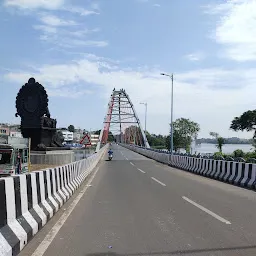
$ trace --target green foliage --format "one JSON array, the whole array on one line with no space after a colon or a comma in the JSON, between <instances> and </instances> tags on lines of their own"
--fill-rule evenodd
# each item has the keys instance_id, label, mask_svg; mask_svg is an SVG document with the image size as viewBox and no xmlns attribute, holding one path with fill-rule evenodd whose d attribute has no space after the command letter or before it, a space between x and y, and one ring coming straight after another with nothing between
<instances>
[{"instance_id":1,"label":"green foliage","mask_svg":"<svg viewBox=\"0 0 256 256\"><path fill-rule=\"evenodd\" d=\"M146 135L149 145L154 148L163 149L167 146L165 144L166 136L160 135L151 134L147 132L146 131Z\"/></svg>"},{"instance_id":2,"label":"green foliage","mask_svg":"<svg viewBox=\"0 0 256 256\"><path fill-rule=\"evenodd\" d=\"M165 142L165 146L168 151L170 151L170 136L171 135L167 136Z\"/></svg>"},{"instance_id":3,"label":"green foliage","mask_svg":"<svg viewBox=\"0 0 256 256\"><path fill-rule=\"evenodd\" d=\"M240 149L238 149L234 151L233 154L234 157L244 157L245 155L245 153Z\"/></svg>"},{"instance_id":4,"label":"green foliage","mask_svg":"<svg viewBox=\"0 0 256 256\"><path fill-rule=\"evenodd\" d=\"M210 132L210 135L214 137L215 138L217 143L216 146L218 149L221 154L222 152L222 148L225 143L225 139L223 137L219 136L219 134L215 132Z\"/></svg>"},{"instance_id":5,"label":"green foliage","mask_svg":"<svg viewBox=\"0 0 256 256\"><path fill-rule=\"evenodd\" d=\"M101 131L102 130L97 130L93 133L96 135L100 135Z\"/></svg>"},{"instance_id":6,"label":"green foliage","mask_svg":"<svg viewBox=\"0 0 256 256\"><path fill-rule=\"evenodd\" d=\"M256 158L256 152L248 152L250 153L246 153L246 158Z\"/></svg>"},{"instance_id":7,"label":"green foliage","mask_svg":"<svg viewBox=\"0 0 256 256\"><path fill-rule=\"evenodd\" d=\"M108 137L108 141L111 142L115 141L115 139L111 131L109 131Z\"/></svg>"},{"instance_id":8,"label":"green foliage","mask_svg":"<svg viewBox=\"0 0 256 256\"><path fill-rule=\"evenodd\" d=\"M174 129L173 138L173 144L174 150L175 152L182 148L186 148L188 144L188 138L186 138L182 137L182 134L178 132L175 130ZM166 147L170 152L170 136L169 134L166 138Z\"/></svg>"},{"instance_id":9,"label":"green foliage","mask_svg":"<svg viewBox=\"0 0 256 256\"><path fill-rule=\"evenodd\" d=\"M219 150L219 152L222 152L222 148L225 142L224 138L222 137L218 137L217 140L217 145L216 146Z\"/></svg>"},{"instance_id":10,"label":"green foliage","mask_svg":"<svg viewBox=\"0 0 256 256\"><path fill-rule=\"evenodd\" d=\"M173 123L174 131L176 131L185 138L186 137L192 137L197 135L200 130L200 128L199 124L188 119L183 118L179 118Z\"/></svg>"},{"instance_id":11,"label":"green foliage","mask_svg":"<svg viewBox=\"0 0 256 256\"><path fill-rule=\"evenodd\" d=\"M256 149L256 110L250 110L245 112L239 117L235 117L231 123L230 128L231 129L235 131L243 131L245 130L249 132L250 131L254 131L253 141L253 145Z\"/></svg>"},{"instance_id":12,"label":"green foliage","mask_svg":"<svg viewBox=\"0 0 256 256\"><path fill-rule=\"evenodd\" d=\"M225 154L218 152L214 153L214 158L218 157L219 156L223 156L225 158L230 157L234 158L238 158L240 157L244 159L248 162L255 162L251 160L253 159L256 158L256 151L254 152L247 152L247 153L242 151L241 149L238 149L234 151L231 155Z\"/></svg>"},{"instance_id":13,"label":"green foliage","mask_svg":"<svg viewBox=\"0 0 256 256\"><path fill-rule=\"evenodd\" d=\"M200 130L200 125L188 119L182 118L176 120L173 124L174 131L173 132L173 143L174 151L176 151L182 148L183 148L188 152L189 152L193 137L196 137L198 133ZM166 146L169 151L170 149L170 136L166 136Z\"/></svg>"},{"instance_id":14,"label":"green foliage","mask_svg":"<svg viewBox=\"0 0 256 256\"><path fill-rule=\"evenodd\" d=\"M74 125L69 125L68 127L68 131L73 132L75 132L75 128Z\"/></svg>"},{"instance_id":15,"label":"green foliage","mask_svg":"<svg viewBox=\"0 0 256 256\"><path fill-rule=\"evenodd\" d=\"M253 129L255 132L256 126L255 128L256 122L256 110L250 111L250 110L245 112L239 117L235 117L231 124L230 128L235 131L240 131L238 130L244 131L244 130L248 131L252 131Z\"/></svg>"},{"instance_id":16,"label":"green foliage","mask_svg":"<svg viewBox=\"0 0 256 256\"><path fill-rule=\"evenodd\" d=\"M216 159L220 159L221 157L225 157L225 155L224 155L220 152L215 152L213 156L215 160Z\"/></svg>"}]
</instances>

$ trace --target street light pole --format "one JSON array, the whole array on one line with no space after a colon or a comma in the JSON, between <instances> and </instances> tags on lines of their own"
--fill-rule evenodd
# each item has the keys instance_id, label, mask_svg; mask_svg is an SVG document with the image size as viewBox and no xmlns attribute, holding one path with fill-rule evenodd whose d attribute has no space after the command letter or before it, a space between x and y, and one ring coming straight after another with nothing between
<instances>
[{"instance_id":1,"label":"street light pole","mask_svg":"<svg viewBox=\"0 0 256 256\"><path fill-rule=\"evenodd\" d=\"M146 127L147 123L147 102L145 103L139 103L142 104L145 106L145 135L146 133L146 129L147 131Z\"/></svg>"},{"instance_id":2,"label":"street light pole","mask_svg":"<svg viewBox=\"0 0 256 256\"><path fill-rule=\"evenodd\" d=\"M172 155L173 153L173 82L174 78L173 74L169 75L170 74L161 73L161 75L165 76L169 76L167 77L171 78L171 122L170 127L171 125L170 129L171 127L170 136L170 151Z\"/></svg>"}]
</instances>

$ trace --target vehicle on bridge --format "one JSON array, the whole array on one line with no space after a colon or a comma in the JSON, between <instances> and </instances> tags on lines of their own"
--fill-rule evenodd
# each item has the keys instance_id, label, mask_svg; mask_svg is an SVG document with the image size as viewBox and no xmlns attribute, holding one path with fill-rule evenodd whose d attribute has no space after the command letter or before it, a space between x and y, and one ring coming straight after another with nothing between
<instances>
[{"instance_id":1,"label":"vehicle on bridge","mask_svg":"<svg viewBox=\"0 0 256 256\"><path fill-rule=\"evenodd\" d=\"M111 148L108 152L108 157L110 162L111 161L113 157L113 152Z\"/></svg>"},{"instance_id":2,"label":"vehicle on bridge","mask_svg":"<svg viewBox=\"0 0 256 256\"><path fill-rule=\"evenodd\" d=\"M0 177L4 177L14 175L20 174L28 172L29 154L30 153L29 148L29 139L12 137L8 136L10 137L7 137L6 143L0 144Z\"/></svg>"}]
</instances>

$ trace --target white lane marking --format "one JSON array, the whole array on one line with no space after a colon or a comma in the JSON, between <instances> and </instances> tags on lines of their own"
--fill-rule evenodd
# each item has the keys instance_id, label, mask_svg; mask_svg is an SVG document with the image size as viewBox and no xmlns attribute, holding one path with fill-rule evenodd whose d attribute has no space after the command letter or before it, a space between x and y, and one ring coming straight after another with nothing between
<instances>
[{"instance_id":1,"label":"white lane marking","mask_svg":"<svg viewBox=\"0 0 256 256\"><path fill-rule=\"evenodd\" d=\"M145 174L145 171L141 170L142 169L137 168L139 171Z\"/></svg>"},{"instance_id":2,"label":"white lane marking","mask_svg":"<svg viewBox=\"0 0 256 256\"><path fill-rule=\"evenodd\" d=\"M59 231L66 221L84 194L88 188L90 186L85 186L85 188L81 191L68 208L62 215L59 219L57 223L55 224L51 230L37 248L31 256L43 256L46 251L52 242ZM99 167L98 167L93 175L88 182L90 185L92 181L97 173L99 169Z\"/></svg>"},{"instance_id":3,"label":"white lane marking","mask_svg":"<svg viewBox=\"0 0 256 256\"><path fill-rule=\"evenodd\" d=\"M227 220L223 218L211 211L200 205L195 202L184 196L182 198L193 205L197 207L203 211L207 213L218 220L226 224L230 224L232 223Z\"/></svg>"},{"instance_id":4,"label":"white lane marking","mask_svg":"<svg viewBox=\"0 0 256 256\"><path fill-rule=\"evenodd\" d=\"M153 177L150 178L152 179L163 186L165 186L167 185L163 183L157 179Z\"/></svg>"},{"instance_id":5,"label":"white lane marking","mask_svg":"<svg viewBox=\"0 0 256 256\"><path fill-rule=\"evenodd\" d=\"M134 165L131 161L130 164L134 166Z\"/></svg>"},{"instance_id":6,"label":"white lane marking","mask_svg":"<svg viewBox=\"0 0 256 256\"><path fill-rule=\"evenodd\" d=\"M129 160L127 159L129 158L125 157L126 160Z\"/></svg>"}]
</instances>

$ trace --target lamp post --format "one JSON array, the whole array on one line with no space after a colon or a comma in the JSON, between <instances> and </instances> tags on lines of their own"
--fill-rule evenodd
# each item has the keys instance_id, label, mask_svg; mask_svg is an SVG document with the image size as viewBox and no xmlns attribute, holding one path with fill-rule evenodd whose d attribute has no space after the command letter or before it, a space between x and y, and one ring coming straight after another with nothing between
<instances>
[{"instance_id":1,"label":"lamp post","mask_svg":"<svg viewBox=\"0 0 256 256\"><path fill-rule=\"evenodd\" d=\"M170 140L170 151L172 155L173 153L173 81L174 79L173 74L169 75L171 74L161 73L161 75L169 77L171 80L171 125Z\"/></svg>"},{"instance_id":2,"label":"lamp post","mask_svg":"<svg viewBox=\"0 0 256 256\"><path fill-rule=\"evenodd\" d=\"M146 135L146 130L147 116L147 103L145 102L139 104L143 104L145 107L145 133Z\"/></svg>"}]
</instances>

